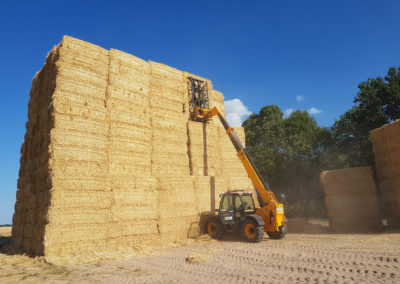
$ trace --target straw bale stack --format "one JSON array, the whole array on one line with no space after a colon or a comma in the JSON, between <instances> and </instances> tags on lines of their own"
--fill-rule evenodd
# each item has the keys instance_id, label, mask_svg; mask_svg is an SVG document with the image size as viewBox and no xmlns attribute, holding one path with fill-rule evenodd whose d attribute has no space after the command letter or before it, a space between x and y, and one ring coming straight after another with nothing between
<instances>
[{"instance_id":1,"label":"straw bale stack","mask_svg":"<svg viewBox=\"0 0 400 284\"><path fill-rule=\"evenodd\" d=\"M379 184L379 188L384 200L388 216L388 226L395 228L400 228L400 120L393 122L370 132L370 139L373 144L373 149L375 156L375 161Z\"/></svg>"},{"instance_id":2,"label":"straw bale stack","mask_svg":"<svg viewBox=\"0 0 400 284\"><path fill-rule=\"evenodd\" d=\"M325 201L330 227L335 232L374 232L382 229L380 218L376 186L370 167L357 167L337 170L325 171L321 173L320 181L325 193Z\"/></svg>"},{"instance_id":3,"label":"straw bale stack","mask_svg":"<svg viewBox=\"0 0 400 284\"><path fill-rule=\"evenodd\" d=\"M231 189L252 190L252 185L225 131L216 118L208 123L191 121L189 108L190 92L189 76L208 82L210 107L217 106L224 112L223 94L213 89L210 80L151 61L147 62L132 55L113 49L109 50L71 37L65 36L60 44L49 53L43 67L33 79L28 108L25 141L21 148L21 162L13 223L13 242L16 247L35 254L45 255L47 261L57 263L66 261L91 261L131 254L144 247L163 247L187 238L189 230L203 212L213 210L219 206L219 194ZM244 130L237 127L238 134L244 143Z\"/></svg>"}]
</instances>

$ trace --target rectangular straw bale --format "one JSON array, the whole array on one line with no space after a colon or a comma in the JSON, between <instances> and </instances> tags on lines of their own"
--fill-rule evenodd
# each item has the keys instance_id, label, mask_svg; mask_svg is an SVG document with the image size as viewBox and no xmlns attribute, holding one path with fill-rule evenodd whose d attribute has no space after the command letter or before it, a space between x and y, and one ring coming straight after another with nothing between
<instances>
[{"instance_id":1,"label":"rectangular straw bale","mask_svg":"<svg viewBox=\"0 0 400 284\"><path fill-rule=\"evenodd\" d=\"M155 203L153 198L157 197L158 192L154 189L149 187L149 185L141 186L139 187L135 182L131 180L125 183L118 181L112 181L113 194L114 202L120 206L148 206Z\"/></svg>"},{"instance_id":2,"label":"rectangular straw bale","mask_svg":"<svg viewBox=\"0 0 400 284\"><path fill-rule=\"evenodd\" d=\"M157 227L157 220L151 220L143 218L142 219L138 218L139 219L134 219L126 221L117 220L119 222L114 222L109 225L109 229L111 233L111 237L129 236L133 239L138 236L149 235L154 235L158 234Z\"/></svg>"},{"instance_id":3,"label":"rectangular straw bale","mask_svg":"<svg viewBox=\"0 0 400 284\"><path fill-rule=\"evenodd\" d=\"M80 131L75 130L71 130L53 129L51 132L51 139L55 145L74 146L82 146L90 148L96 148L100 150L98 151L103 151L107 148L107 144L108 140L106 136Z\"/></svg>"},{"instance_id":4,"label":"rectangular straw bale","mask_svg":"<svg viewBox=\"0 0 400 284\"><path fill-rule=\"evenodd\" d=\"M85 160L54 160L50 163L53 172L52 175L53 178L68 176L72 178L82 178L80 179L89 178L100 179L104 177L104 173L108 168L106 164L95 161Z\"/></svg>"},{"instance_id":5,"label":"rectangular straw bale","mask_svg":"<svg viewBox=\"0 0 400 284\"><path fill-rule=\"evenodd\" d=\"M165 244L172 243L183 240L187 239L191 224L198 222L198 216L192 215L194 216L190 216L175 218L177 217L169 218L163 218L159 220L159 225L160 239L161 243Z\"/></svg>"},{"instance_id":6,"label":"rectangular straw bale","mask_svg":"<svg viewBox=\"0 0 400 284\"><path fill-rule=\"evenodd\" d=\"M184 110L184 102L181 100L171 100L170 97L166 96L167 97L160 96L156 96L158 97L153 97L150 102L150 106L153 108L157 109L157 110L161 116L167 114L164 112L167 112L172 115L175 116L179 115L179 117L183 116L179 114L181 114Z\"/></svg>"},{"instance_id":7,"label":"rectangular straw bale","mask_svg":"<svg viewBox=\"0 0 400 284\"><path fill-rule=\"evenodd\" d=\"M253 191L254 187L250 179L246 176L241 176L243 177L237 176L239 177L230 177L228 180L228 186L230 190L238 190Z\"/></svg>"},{"instance_id":8,"label":"rectangular straw bale","mask_svg":"<svg viewBox=\"0 0 400 284\"><path fill-rule=\"evenodd\" d=\"M106 114L106 110L104 107L104 101L102 106L100 105L101 101L96 101L89 105L90 98L84 101L77 100L75 101L72 100L63 96L61 96L54 100L53 103L54 110L56 114L64 114L75 117L79 117L96 120L103 120Z\"/></svg>"},{"instance_id":9,"label":"rectangular straw bale","mask_svg":"<svg viewBox=\"0 0 400 284\"><path fill-rule=\"evenodd\" d=\"M51 208L49 208L49 212L53 208L66 208L81 207L104 208L109 208L111 205L111 197L112 195L110 191L90 191L82 189L76 190L57 189L50 191L51 199Z\"/></svg>"},{"instance_id":10,"label":"rectangular straw bale","mask_svg":"<svg viewBox=\"0 0 400 284\"><path fill-rule=\"evenodd\" d=\"M152 118L152 128L157 129L157 130L166 132L169 131L175 131L179 133L184 134L186 131L186 121L182 120L182 117L178 116L176 116L176 114L168 113L168 111L164 112L157 113L157 112L153 113ZM171 114L171 116L167 115Z\"/></svg>"},{"instance_id":11,"label":"rectangular straw bale","mask_svg":"<svg viewBox=\"0 0 400 284\"><path fill-rule=\"evenodd\" d=\"M133 112L114 111L110 112L110 120L116 122L128 124L135 126L149 126L149 118L144 116L143 117L143 112L144 108L143 107L142 111L138 110L138 112Z\"/></svg>"},{"instance_id":12,"label":"rectangular straw bale","mask_svg":"<svg viewBox=\"0 0 400 284\"><path fill-rule=\"evenodd\" d=\"M87 102L88 105L99 104L103 103L104 107L105 91L106 85L103 84L91 85L87 82L83 80L76 80L72 77L64 76L63 79L59 78L57 82L57 98L67 98L71 101L77 102L82 100ZM80 100L77 98L81 98Z\"/></svg>"},{"instance_id":13,"label":"rectangular straw bale","mask_svg":"<svg viewBox=\"0 0 400 284\"><path fill-rule=\"evenodd\" d=\"M148 145L144 144L140 145L139 142L136 149L126 149L124 150L119 144L117 149L113 149L109 151L109 162L113 162L121 164L137 163L147 165L145 164L150 164L150 157L151 149Z\"/></svg>"},{"instance_id":14,"label":"rectangular straw bale","mask_svg":"<svg viewBox=\"0 0 400 284\"><path fill-rule=\"evenodd\" d=\"M158 185L159 189L158 193L159 215L165 217L181 216L196 215L195 207L193 205L195 202L195 194L193 186L193 182L191 178L187 176L170 176L168 177L160 177L158 180Z\"/></svg>"},{"instance_id":15,"label":"rectangular straw bale","mask_svg":"<svg viewBox=\"0 0 400 284\"><path fill-rule=\"evenodd\" d=\"M105 87L97 88L85 88L81 85L78 89L76 84L74 89L69 86L75 83L71 82L70 84L65 84L65 80L61 80L57 83L56 92L57 98L52 103L55 113L61 113L68 114L69 108L70 105L75 106L83 106L87 108L91 111L99 112L103 111L105 113L106 107L104 103L105 97Z\"/></svg>"},{"instance_id":16,"label":"rectangular straw bale","mask_svg":"<svg viewBox=\"0 0 400 284\"><path fill-rule=\"evenodd\" d=\"M63 86L55 91L54 96L56 100L58 96L63 97L68 96L69 92L77 93L81 92L80 88L88 88L81 94L89 94L91 98L95 98L99 100L104 99L105 95L105 90L107 86L107 74L102 73L108 71L108 65L103 65L103 72L96 73L92 72L87 72L83 73L82 70L77 70L72 68L75 66L65 66L61 63L58 63L57 78L57 86Z\"/></svg>"},{"instance_id":17,"label":"rectangular straw bale","mask_svg":"<svg viewBox=\"0 0 400 284\"><path fill-rule=\"evenodd\" d=\"M150 248L153 250L161 247L158 234L142 234L133 236L131 235L124 236L124 235L116 237L109 238L108 241L109 248L112 248L118 258L121 255L129 255L130 253L135 254L138 250L142 248L146 249Z\"/></svg>"},{"instance_id":18,"label":"rectangular straw bale","mask_svg":"<svg viewBox=\"0 0 400 284\"><path fill-rule=\"evenodd\" d=\"M100 179L91 177L91 178L68 177L52 177L51 182L52 187L56 189L63 189L71 191L75 191L83 189L87 191L109 191L108 177L104 177Z\"/></svg>"},{"instance_id":19,"label":"rectangular straw bale","mask_svg":"<svg viewBox=\"0 0 400 284\"><path fill-rule=\"evenodd\" d=\"M107 156L105 152L102 152L97 149L83 147L75 146L75 147L60 145L55 145L51 152L52 158L56 160L69 160L84 161L84 160L96 162L107 162Z\"/></svg>"},{"instance_id":20,"label":"rectangular straw bale","mask_svg":"<svg viewBox=\"0 0 400 284\"><path fill-rule=\"evenodd\" d=\"M215 177L211 177L199 176L194 178L194 185L196 192L196 210L198 214L208 211L215 210L216 206L215 187Z\"/></svg>"},{"instance_id":21,"label":"rectangular straw bale","mask_svg":"<svg viewBox=\"0 0 400 284\"><path fill-rule=\"evenodd\" d=\"M221 176L222 177L211 177L210 181L211 187L214 187L215 189L215 205L217 209L219 206L220 199L219 195L228 191L229 189L229 179L225 177Z\"/></svg>"},{"instance_id":22,"label":"rectangular straw bale","mask_svg":"<svg viewBox=\"0 0 400 284\"><path fill-rule=\"evenodd\" d=\"M106 83L107 78L102 76L98 77L95 79L91 78L91 74L87 74L86 77L82 76L77 72L67 72L65 69L63 72L59 71L57 86L61 88L57 88L54 94L55 101L59 98L57 97L63 98L69 96L69 93L77 93L83 96L87 95L87 97L92 99L101 100L105 98L105 90L107 86ZM84 92L79 89L84 87L88 88ZM56 109L60 112L66 109ZM57 107L60 105L54 105Z\"/></svg>"},{"instance_id":23,"label":"rectangular straw bale","mask_svg":"<svg viewBox=\"0 0 400 284\"><path fill-rule=\"evenodd\" d=\"M353 168L329 171L325 171L321 173L320 181L325 193L325 202L329 219L330 227L334 232L368 232L381 230L382 225L380 219L376 186L373 177L370 167L359 167Z\"/></svg>"},{"instance_id":24,"label":"rectangular straw bale","mask_svg":"<svg viewBox=\"0 0 400 284\"><path fill-rule=\"evenodd\" d=\"M61 49L60 50L60 57L69 57L74 59L74 60L78 59L91 62L83 64L87 66L99 64L104 64L108 62L108 51L94 44L84 41L68 36L64 36L60 44Z\"/></svg>"},{"instance_id":25,"label":"rectangular straw bale","mask_svg":"<svg viewBox=\"0 0 400 284\"><path fill-rule=\"evenodd\" d=\"M60 207L52 208L49 210L47 219L49 224L57 225L62 226L72 224L79 224L92 223L103 224L106 219L107 221L108 208L102 208L90 207L86 206L84 207Z\"/></svg>"},{"instance_id":26,"label":"rectangular straw bale","mask_svg":"<svg viewBox=\"0 0 400 284\"><path fill-rule=\"evenodd\" d=\"M184 76L184 72L181 71L170 66L152 61L149 61L150 66L151 78L151 84L156 84L169 87L169 88L178 90L182 92L186 91L185 89L186 85L181 84L185 80Z\"/></svg>"},{"instance_id":27,"label":"rectangular straw bale","mask_svg":"<svg viewBox=\"0 0 400 284\"><path fill-rule=\"evenodd\" d=\"M63 225L60 229L60 225L51 224L47 224L46 229L45 242L49 244L49 245L53 242L57 242L57 240L62 240L70 242L86 241L91 240L107 240L107 229L105 223L94 223L90 222L89 216L85 216L89 222L81 224L75 224Z\"/></svg>"},{"instance_id":28,"label":"rectangular straw bale","mask_svg":"<svg viewBox=\"0 0 400 284\"><path fill-rule=\"evenodd\" d=\"M123 141L127 143L135 143L135 140L141 141L145 141L149 144L151 140L151 128L146 125L140 126L136 125L135 127L131 127L133 126L128 124L117 122L110 122L110 138L114 141L120 140L121 142Z\"/></svg>"},{"instance_id":29,"label":"rectangular straw bale","mask_svg":"<svg viewBox=\"0 0 400 284\"><path fill-rule=\"evenodd\" d=\"M211 108L214 107L218 107L218 110L219 108L221 115L225 117L225 112L224 97L222 93L216 90L210 90L209 93L209 103Z\"/></svg>"},{"instance_id":30,"label":"rectangular straw bale","mask_svg":"<svg viewBox=\"0 0 400 284\"><path fill-rule=\"evenodd\" d=\"M129 163L125 162L126 163L115 162L117 163L111 162L109 162L110 177L112 177L112 179L124 178L129 177L133 175L139 175L143 174L144 175L149 174L150 171L151 170L145 167L151 165L146 161L140 161L140 163L133 162ZM118 175L114 174L118 172Z\"/></svg>"},{"instance_id":31,"label":"rectangular straw bale","mask_svg":"<svg viewBox=\"0 0 400 284\"><path fill-rule=\"evenodd\" d=\"M142 220L139 222L146 221L151 219L156 221L158 219L157 208L156 204L150 202L142 201L135 200L135 195L131 196L126 196L126 200L120 203L120 199L115 201L115 204L113 204L112 215L112 221L117 223L121 221L138 220ZM122 205L127 203L129 205Z\"/></svg>"},{"instance_id":32,"label":"rectangular straw bale","mask_svg":"<svg viewBox=\"0 0 400 284\"><path fill-rule=\"evenodd\" d=\"M55 116L54 121L54 128L59 129L85 132L92 133L96 135L101 135L108 136L108 124L103 121L94 120L90 120L85 118L76 118L65 115L60 114Z\"/></svg>"},{"instance_id":33,"label":"rectangular straw bale","mask_svg":"<svg viewBox=\"0 0 400 284\"><path fill-rule=\"evenodd\" d=\"M69 259L67 258L74 258L79 264L79 261L84 262L91 259L95 260L99 258L98 254L96 258L95 252L101 255L100 251L102 250L104 252L107 245L106 239L94 240L89 239L79 242L73 242L61 239L57 241L53 240L45 247L45 251L46 259L51 263L68 263Z\"/></svg>"}]
</instances>

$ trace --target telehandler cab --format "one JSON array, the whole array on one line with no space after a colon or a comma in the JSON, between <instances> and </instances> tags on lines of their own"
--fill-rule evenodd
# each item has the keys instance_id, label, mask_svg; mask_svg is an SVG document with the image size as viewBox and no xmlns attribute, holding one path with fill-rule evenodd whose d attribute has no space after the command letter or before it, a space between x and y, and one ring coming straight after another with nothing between
<instances>
[{"instance_id":1,"label":"telehandler cab","mask_svg":"<svg viewBox=\"0 0 400 284\"><path fill-rule=\"evenodd\" d=\"M206 222L206 230L211 237L216 238L221 238L227 233L241 234L246 241L253 242L261 242L265 231L271 239L282 239L287 234L287 228L285 223L284 208L283 204L278 201L274 194L270 189L268 184L262 179L261 175L238 137L234 129L231 128L217 107L209 109L208 87L206 82L190 77L191 85L191 106L192 119L206 123L214 116L218 116L237 152L237 154L254 186L257 195L257 199L261 207L256 209L252 195L243 191L230 191L220 195L221 199L219 209L210 216Z\"/></svg>"},{"instance_id":2,"label":"telehandler cab","mask_svg":"<svg viewBox=\"0 0 400 284\"><path fill-rule=\"evenodd\" d=\"M219 209L217 210L218 214L211 217L210 218L207 223L207 231L210 236L214 238L222 238L227 233L241 234L246 241L253 242L258 242L262 240L264 233L264 228L265 223L261 217L254 214L256 210L252 194L242 191L231 191L220 195L221 199Z\"/></svg>"}]
</instances>

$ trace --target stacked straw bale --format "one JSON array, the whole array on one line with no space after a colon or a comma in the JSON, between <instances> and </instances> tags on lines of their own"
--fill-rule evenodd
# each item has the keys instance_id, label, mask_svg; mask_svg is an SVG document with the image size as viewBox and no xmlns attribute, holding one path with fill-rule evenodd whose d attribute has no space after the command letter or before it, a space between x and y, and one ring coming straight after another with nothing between
<instances>
[{"instance_id":1,"label":"stacked straw bale","mask_svg":"<svg viewBox=\"0 0 400 284\"><path fill-rule=\"evenodd\" d=\"M375 162L379 183L379 188L384 200L388 218L388 226L395 228L400 228L400 120L396 121L374 130L370 132L370 139L373 144L373 149L375 156Z\"/></svg>"},{"instance_id":2,"label":"stacked straw bale","mask_svg":"<svg viewBox=\"0 0 400 284\"><path fill-rule=\"evenodd\" d=\"M189 227L199 220L201 213L218 208L219 194L231 189L253 190L251 184L225 131L216 118L208 123L190 121L190 86L188 77L194 77L208 82L210 107L217 106L224 111L223 95L213 89L210 80L155 62L147 62L132 55L113 49L108 51L100 47L71 37L65 36L60 44L50 52L42 69L33 80L30 97L25 139L21 149L21 163L13 224L13 241L15 246L29 252L45 256L48 261L55 263L62 262L69 257L70 262L95 260L131 254L144 247L164 247L187 239ZM244 143L244 132L242 128L236 128L240 137Z\"/></svg>"},{"instance_id":3,"label":"stacked straw bale","mask_svg":"<svg viewBox=\"0 0 400 284\"><path fill-rule=\"evenodd\" d=\"M357 167L337 170L325 171L321 173L320 181L325 193L325 202L331 230L338 233L355 232L373 232L381 230L382 226L380 218L376 186L374 181L372 172L369 167Z\"/></svg>"}]
</instances>

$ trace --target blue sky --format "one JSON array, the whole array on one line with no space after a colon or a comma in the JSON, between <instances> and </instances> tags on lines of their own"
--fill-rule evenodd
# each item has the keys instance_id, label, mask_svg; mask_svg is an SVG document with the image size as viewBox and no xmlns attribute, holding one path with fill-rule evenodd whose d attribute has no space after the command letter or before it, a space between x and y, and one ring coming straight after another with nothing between
<instances>
[{"instance_id":1,"label":"blue sky","mask_svg":"<svg viewBox=\"0 0 400 284\"><path fill-rule=\"evenodd\" d=\"M314 116L321 126L330 126L338 116L350 108L359 83L370 77L383 76L390 66L400 66L400 1L258 1L170 1L0 1L0 52L1 56L0 81L0 92L2 100L0 143L1 158L0 171L0 224L11 222L19 167L20 147L23 142L31 80L43 64L47 53L66 34L94 43L108 49L115 48L145 59L164 63L211 79L215 88L223 92L226 100L239 99L244 104L238 108L241 113L256 112L264 105L276 104L283 110L297 109L310 110L314 108Z\"/></svg>"}]
</instances>

